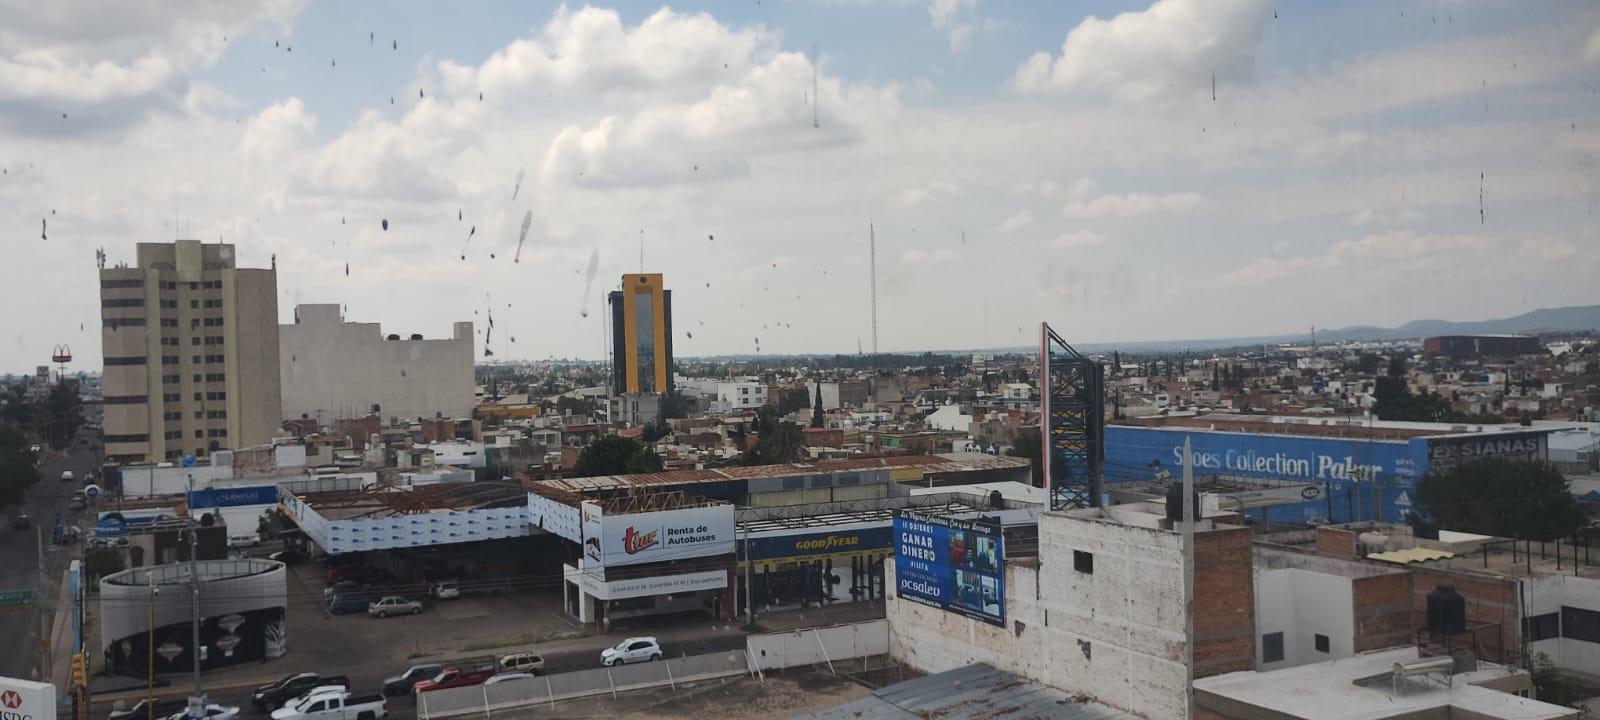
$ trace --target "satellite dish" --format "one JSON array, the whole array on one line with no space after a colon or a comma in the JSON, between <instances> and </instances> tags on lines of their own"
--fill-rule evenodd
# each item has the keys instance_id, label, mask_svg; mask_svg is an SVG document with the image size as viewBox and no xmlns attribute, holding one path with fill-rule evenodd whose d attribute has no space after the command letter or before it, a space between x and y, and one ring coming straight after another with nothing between
<instances>
[{"instance_id":1,"label":"satellite dish","mask_svg":"<svg viewBox=\"0 0 1600 720\"><path fill-rule=\"evenodd\" d=\"M197 464L197 460L195 456L190 454L184 456L182 462L184 467L195 467Z\"/></svg>"}]
</instances>

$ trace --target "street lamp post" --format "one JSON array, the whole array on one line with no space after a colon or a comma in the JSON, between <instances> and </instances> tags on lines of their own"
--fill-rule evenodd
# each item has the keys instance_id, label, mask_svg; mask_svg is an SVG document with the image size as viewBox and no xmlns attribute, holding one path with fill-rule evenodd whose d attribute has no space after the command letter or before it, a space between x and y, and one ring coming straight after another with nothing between
<instances>
[{"instance_id":1,"label":"street lamp post","mask_svg":"<svg viewBox=\"0 0 1600 720\"><path fill-rule=\"evenodd\" d=\"M205 715L205 697L203 693L201 676L200 611L200 584L198 574L197 551L197 537L198 523L194 515L193 500L193 477L191 472L188 476L189 494L185 500L188 507L190 556L189 563L192 604L192 621L191 654L193 665L193 694L189 702L190 717L198 720Z\"/></svg>"}]
</instances>

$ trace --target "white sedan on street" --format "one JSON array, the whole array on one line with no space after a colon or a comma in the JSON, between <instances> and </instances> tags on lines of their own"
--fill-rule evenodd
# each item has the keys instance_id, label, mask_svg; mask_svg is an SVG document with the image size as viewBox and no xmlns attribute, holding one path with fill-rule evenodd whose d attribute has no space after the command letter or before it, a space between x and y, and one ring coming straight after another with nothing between
<instances>
[{"instance_id":1,"label":"white sedan on street","mask_svg":"<svg viewBox=\"0 0 1600 720\"><path fill-rule=\"evenodd\" d=\"M226 706L218 704L209 704L204 709L204 720L235 720L239 717L240 708L236 706ZM166 717L165 720L185 720L190 717L189 710L187 709Z\"/></svg>"}]
</instances>

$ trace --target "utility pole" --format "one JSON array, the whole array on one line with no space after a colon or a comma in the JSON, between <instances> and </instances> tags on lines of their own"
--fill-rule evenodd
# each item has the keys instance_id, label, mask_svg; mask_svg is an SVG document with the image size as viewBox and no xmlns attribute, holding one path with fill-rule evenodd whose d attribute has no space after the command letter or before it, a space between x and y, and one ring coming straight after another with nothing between
<instances>
[{"instance_id":1,"label":"utility pole","mask_svg":"<svg viewBox=\"0 0 1600 720\"><path fill-rule=\"evenodd\" d=\"M158 592L153 572L147 571L148 590L147 657L147 720L155 720L154 715L153 689L154 685L154 663L155 598Z\"/></svg>"},{"instance_id":2,"label":"utility pole","mask_svg":"<svg viewBox=\"0 0 1600 720\"><path fill-rule=\"evenodd\" d=\"M43 525L35 526L36 538L37 565L39 575L38 590L35 594L35 612L40 620L40 635L38 677L39 682L50 682L52 678L52 669L50 661L50 630L49 615L45 610L49 596L48 573L45 563L43 536Z\"/></svg>"},{"instance_id":3,"label":"utility pole","mask_svg":"<svg viewBox=\"0 0 1600 720\"><path fill-rule=\"evenodd\" d=\"M1194 671L1194 575L1195 553L1194 549L1195 525L1198 508L1194 507L1193 464L1191 440L1186 436L1184 444L1182 475L1182 495L1183 521L1182 538L1184 557L1185 660L1185 717L1192 719L1194 715L1194 695L1193 691Z\"/></svg>"},{"instance_id":4,"label":"utility pole","mask_svg":"<svg viewBox=\"0 0 1600 720\"><path fill-rule=\"evenodd\" d=\"M190 717L198 720L205 715L205 697L202 690L201 670L200 617L200 584L198 576L197 551L197 537L198 523L192 503L194 479L191 472L188 476L189 494L185 501L189 508L189 528L190 554L189 563L192 605L192 621L191 654L193 665L193 694L189 702Z\"/></svg>"}]
</instances>

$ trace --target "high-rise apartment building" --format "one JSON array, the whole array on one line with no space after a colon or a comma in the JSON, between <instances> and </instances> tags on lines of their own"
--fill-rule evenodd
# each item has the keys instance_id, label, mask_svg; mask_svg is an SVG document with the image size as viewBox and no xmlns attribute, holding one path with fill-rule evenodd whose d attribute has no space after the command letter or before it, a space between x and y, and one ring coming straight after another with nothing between
<instances>
[{"instance_id":1,"label":"high-rise apartment building","mask_svg":"<svg viewBox=\"0 0 1600 720\"><path fill-rule=\"evenodd\" d=\"M672 367L671 291L665 289L662 274L623 274L620 290L611 292L608 299L612 315L613 391L615 395L643 393L648 394L663 394L672 392Z\"/></svg>"},{"instance_id":2,"label":"high-rise apartment building","mask_svg":"<svg viewBox=\"0 0 1600 720\"><path fill-rule=\"evenodd\" d=\"M138 243L136 267L111 267L100 270L102 325L105 453L108 461L127 463L162 461L191 454L202 458L217 449L247 447L269 442L280 425L280 388L275 269L236 268L234 245L182 240L171 243Z\"/></svg>"}]
</instances>

